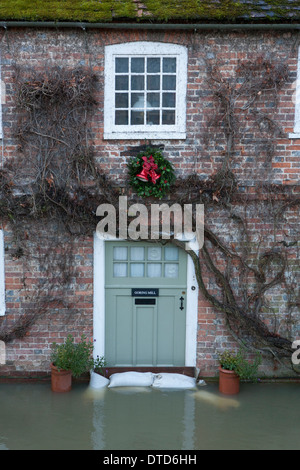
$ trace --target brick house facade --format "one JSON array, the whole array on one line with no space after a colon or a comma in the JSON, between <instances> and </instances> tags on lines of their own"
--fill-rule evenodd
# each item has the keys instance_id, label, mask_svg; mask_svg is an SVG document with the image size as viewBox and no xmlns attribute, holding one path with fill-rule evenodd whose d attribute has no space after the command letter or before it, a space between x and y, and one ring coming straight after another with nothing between
<instances>
[{"instance_id":1,"label":"brick house facade","mask_svg":"<svg viewBox=\"0 0 300 470\"><path fill-rule=\"evenodd\" d=\"M288 65L288 78L278 93L278 103L269 103L265 113L283 128L284 133L275 135L269 163L265 165L266 149L260 128L252 124L251 117L240 111L240 122L244 125L234 151L232 170L239 182L240 194L251 194L252 201L260 199L254 182L286 187L295 195L299 194L300 134L297 130L297 107L300 103L296 84L299 58L299 36L291 25L279 29L276 25L254 29L249 27L226 29L220 25L209 28L181 26L168 23L166 27L126 27L121 25L83 28L79 25L55 28L31 24L10 26L7 21L7 28L0 31L0 43L2 98L2 119L1 162L2 166L19 159L20 149L15 133L16 115L16 93L15 70L44 72L54 67L68 68L87 67L97 76L96 107L91 114L89 121L96 161L103 170L125 194L128 190L126 170L128 159L136 149L145 144L158 145L163 149L164 156L173 163L177 178L195 174L205 183L221 165L226 143L223 130L211 130L207 139L207 123L213 116L213 93L208 73L208 64L219 64L224 80L232 78L241 63L261 59ZM186 93L186 109L182 135L178 140L173 134L152 137L147 128L139 138L132 136L105 136L110 132L109 124L105 123L104 107L109 80L106 59L107 46L144 43L156 45L181 45L187 52L187 82L178 93ZM50 369L50 346L53 341L61 341L70 332L77 338L83 333L94 340L97 320L95 316L95 292L98 288L95 276L95 240L93 236L76 237L73 248L76 263L67 291L63 294L67 303L53 306L48 314L39 318L22 337L5 342L5 360L0 367L0 376L33 375L47 375ZM2 231L4 237L3 260L5 295L3 302L2 328L8 328L24 312L29 314L32 307L29 293L41 285L44 275L39 260L43 255L43 248L56 231L51 225L46 225L38 240L27 240L32 257L25 259L15 253L16 243L10 220L3 218ZM236 340L227 328L225 317L198 290L197 325L191 330L197 339L189 346L193 349L185 366L199 367L202 377L217 375L217 352L237 346ZM293 341L299 338L299 314L297 308L287 311L287 293L276 286L268 292L268 300L273 305L266 304L264 319L274 333L289 337ZM293 261L293 274L297 280L298 218L299 202L287 208L284 221L280 221L276 230L277 247L284 242L294 249L287 254ZM216 198L216 205L208 207L206 215L228 243L235 244L235 226L229 224L222 208L218 206ZM248 227L254 243L259 243L254 235L260 234L268 250L272 245L273 226L269 226L261 215L248 217ZM269 376L293 374L271 356L266 356L261 370ZM96 337L96 351L106 354L104 346L97 346L102 340ZM234 202L235 207L243 208L243 199ZM297 298L297 282L291 295ZM59 254L60 246L52 247Z\"/></svg>"}]
</instances>

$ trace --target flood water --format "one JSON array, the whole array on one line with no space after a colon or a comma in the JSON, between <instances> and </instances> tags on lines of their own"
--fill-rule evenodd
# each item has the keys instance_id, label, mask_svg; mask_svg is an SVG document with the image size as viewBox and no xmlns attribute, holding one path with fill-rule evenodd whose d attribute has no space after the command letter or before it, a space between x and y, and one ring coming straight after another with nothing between
<instances>
[{"instance_id":1,"label":"flood water","mask_svg":"<svg viewBox=\"0 0 300 470\"><path fill-rule=\"evenodd\" d=\"M212 450L216 449L251 450L300 450L300 409L299 404L300 384L263 384L241 384L240 394L233 397L226 397L218 392L217 384L209 384L196 390L173 391L159 390L151 388L117 388L92 391L87 384L74 384L71 392L63 394L53 393L49 384L0 384L0 450L165 450Z\"/></svg>"}]
</instances>

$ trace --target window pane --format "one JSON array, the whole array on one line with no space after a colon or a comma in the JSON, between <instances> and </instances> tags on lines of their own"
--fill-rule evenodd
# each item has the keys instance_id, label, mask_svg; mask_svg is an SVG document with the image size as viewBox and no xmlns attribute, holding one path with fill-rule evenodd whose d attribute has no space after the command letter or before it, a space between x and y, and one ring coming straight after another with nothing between
<instances>
[{"instance_id":1,"label":"window pane","mask_svg":"<svg viewBox=\"0 0 300 470\"><path fill-rule=\"evenodd\" d=\"M128 106L128 93L116 93L115 98L115 107L118 108L127 108Z\"/></svg>"},{"instance_id":2,"label":"window pane","mask_svg":"<svg viewBox=\"0 0 300 470\"><path fill-rule=\"evenodd\" d=\"M128 125L128 111L124 111L126 110L122 111L116 111L115 114L115 124L118 125Z\"/></svg>"},{"instance_id":3,"label":"window pane","mask_svg":"<svg viewBox=\"0 0 300 470\"><path fill-rule=\"evenodd\" d=\"M165 277L170 278L177 278L178 276L178 264L165 263Z\"/></svg>"},{"instance_id":4,"label":"window pane","mask_svg":"<svg viewBox=\"0 0 300 470\"><path fill-rule=\"evenodd\" d=\"M160 76L154 75L151 75L147 76L147 89L150 90L159 90L160 88Z\"/></svg>"},{"instance_id":5,"label":"window pane","mask_svg":"<svg viewBox=\"0 0 300 470\"><path fill-rule=\"evenodd\" d=\"M160 71L160 58L148 58L147 61L147 72L150 73L159 73Z\"/></svg>"},{"instance_id":6,"label":"window pane","mask_svg":"<svg viewBox=\"0 0 300 470\"><path fill-rule=\"evenodd\" d=\"M136 108L144 108L144 93L132 93L131 96L131 107Z\"/></svg>"},{"instance_id":7,"label":"window pane","mask_svg":"<svg viewBox=\"0 0 300 470\"><path fill-rule=\"evenodd\" d=\"M177 261L179 253L178 252L178 248L176 247L168 246L170 247L165 247L165 260L170 261Z\"/></svg>"},{"instance_id":8,"label":"window pane","mask_svg":"<svg viewBox=\"0 0 300 470\"><path fill-rule=\"evenodd\" d=\"M176 76L174 75L164 75L163 78L163 90L175 90L176 88Z\"/></svg>"},{"instance_id":9,"label":"window pane","mask_svg":"<svg viewBox=\"0 0 300 470\"><path fill-rule=\"evenodd\" d=\"M126 75L115 76L115 89L118 90L128 90L128 76Z\"/></svg>"},{"instance_id":10,"label":"window pane","mask_svg":"<svg viewBox=\"0 0 300 470\"><path fill-rule=\"evenodd\" d=\"M144 123L144 112L142 111L132 111L131 114L131 124L134 125L143 125Z\"/></svg>"},{"instance_id":11,"label":"window pane","mask_svg":"<svg viewBox=\"0 0 300 470\"><path fill-rule=\"evenodd\" d=\"M150 263L152 264L148 264L147 269L147 276L150 277L161 277L162 273L161 264L159 263Z\"/></svg>"},{"instance_id":12,"label":"window pane","mask_svg":"<svg viewBox=\"0 0 300 470\"><path fill-rule=\"evenodd\" d=\"M140 126L137 131L141 132L141 126L149 126L164 126L166 131L177 124L177 113L178 99L176 91L177 89L177 61L176 54L170 55L166 52L159 56L154 51L144 55L141 49L136 55L125 52L125 56L117 53L114 59L115 71L115 85L114 110L115 124L119 130L124 126Z\"/></svg>"},{"instance_id":13,"label":"window pane","mask_svg":"<svg viewBox=\"0 0 300 470\"><path fill-rule=\"evenodd\" d=\"M127 247L114 247L113 250L113 259L116 260L123 260L121 261L127 260Z\"/></svg>"},{"instance_id":14,"label":"window pane","mask_svg":"<svg viewBox=\"0 0 300 470\"><path fill-rule=\"evenodd\" d=\"M163 72L171 73L175 73L176 71L176 58L164 58L163 61Z\"/></svg>"},{"instance_id":15,"label":"window pane","mask_svg":"<svg viewBox=\"0 0 300 470\"><path fill-rule=\"evenodd\" d=\"M114 277L126 277L127 275L127 263L114 263L114 267L113 272Z\"/></svg>"},{"instance_id":16,"label":"window pane","mask_svg":"<svg viewBox=\"0 0 300 470\"><path fill-rule=\"evenodd\" d=\"M144 71L144 58L132 58L131 61L131 72L134 73L143 73Z\"/></svg>"},{"instance_id":17,"label":"window pane","mask_svg":"<svg viewBox=\"0 0 300 470\"><path fill-rule=\"evenodd\" d=\"M128 58L117 58L116 57L115 62L116 73L128 73Z\"/></svg>"},{"instance_id":18,"label":"window pane","mask_svg":"<svg viewBox=\"0 0 300 470\"><path fill-rule=\"evenodd\" d=\"M147 111L147 124L152 125L159 125L160 118L160 114L159 110L154 110L156 111Z\"/></svg>"},{"instance_id":19,"label":"window pane","mask_svg":"<svg viewBox=\"0 0 300 470\"><path fill-rule=\"evenodd\" d=\"M158 93L148 93L147 96L147 106L148 108L155 107L159 107L160 105L160 94Z\"/></svg>"},{"instance_id":20,"label":"window pane","mask_svg":"<svg viewBox=\"0 0 300 470\"><path fill-rule=\"evenodd\" d=\"M175 107L175 93L163 93L163 101L162 106L165 107Z\"/></svg>"},{"instance_id":21,"label":"window pane","mask_svg":"<svg viewBox=\"0 0 300 470\"><path fill-rule=\"evenodd\" d=\"M144 260L144 247L132 247L131 250L130 255L130 259L135 261L140 260Z\"/></svg>"},{"instance_id":22,"label":"window pane","mask_svg":"<svg viewBox=\"0 0 300 470\"><path fill-rule=\"evenodd\" d=\"M152 248L148 248L148 260L150 261L154 261L161 260L161 247L150 247Z\"/></svg>"},{"instance_id":23,"label":"window pane","mask_svg":"<svg viewBox=\"0 0 300 470\"><path fill-rule=\"evenodd\" d=\"M130 273L131 277L143 277L144 275L144 264L142 263L132 263L130 267Z\"/></svg>"},{"instance_id":24,"label":"window pane","mask_svg":"<svg viewBox=\"0 0 300 470\"><path fill-rule=\"evenodd\" d=\"M163 111L162 116L162 124L168 125L172 125L175 124L175 111Z\"/></svg>"},{"instance_id":25,"label":"window pane","mask_svg":"<svg viewBox=\"0 0 300 470\"><path fill-rule=\"evenodd\" d=\"M134 90L144 90L144 76L134 75L132 76L131 77L131 89Z\"/></svg>"}]
</instances>

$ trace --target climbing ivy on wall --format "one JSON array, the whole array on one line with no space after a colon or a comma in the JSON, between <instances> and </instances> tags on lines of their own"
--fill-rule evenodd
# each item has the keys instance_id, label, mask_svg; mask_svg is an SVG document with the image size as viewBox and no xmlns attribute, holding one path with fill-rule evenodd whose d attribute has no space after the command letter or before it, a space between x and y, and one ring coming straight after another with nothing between
<instances>
[{"instance_id":1,"label":"climbing ivy on wall","mask_svg":"<svg viewBox=\"0 0 300 470\"><path fill-rule=\"evenodd\" d=\"M221 166L204 182L196 173L176 178L171 193L166 196L169 203L204 203L206 208L205 241L199 255L191 253L200 290L209 303L224 314L229 329L237 340L252 350L259 350L279 359L291 356L291 340L287 334L280 335L277 320L271 328L263 319L263 313L268 308L267 295L272 289L284 286L289 297L289 307L291 311L299 305L299 293L296 287L299 274L289 262L296 254L299 231L292 240L276 239L264 247L263 233L259 243L252 238L258 234L248 229L247 216L259 209L260 215L278 226L290 208L299 208L299 198L293 189L269 184L265 178L256 186L256 201L241 187L241 182L237 181L232 163L238 146L243 122L242 116L251 115L252 125L264 130L260 156L268 163L274 149L271 144L283 131L272 115L266 114L260 105L271 99L274 103L281 88L287 83L289 75L287 65L257 57L257 61L242 61L232 77L224 77L220 63L207 63L207 79L213 94L215 106L207 124L208 140L221 131L226 145ZM44 270L48 273L40 290L34 293L35 306L29 316L24 314L11 323L4 319L0 319L0 339L7 341L25 336L40 315L47 315L51 306L65 302L64 291L72 277L75 264L71 240L78 236L92 236L97 223L96 208L104 202L118 206L119 188L115 181L97 161L88 124L96 105L97 77L87 68L74 69L50 68L43 71L16 69L15 86L18 116L15 133L20 149L18 159L7 163L0 173L0 216L10 222L15 238L14 257L30 260L30 254L26 249L26 240L35 241L40 234L36 227L48 223L59 227L61 237L68 241L56 257L51 256L53 246L45 247L39 261ZM216 214L221 215L235 235L234 243L228 243L216 223ZM139 195L133 191L127 194L132 202L140 201ZM266 163L263 170L267 173L270 169ZM184 248L179 241L171 240L176 244ZM24 237L25 229L31 236Z\"/></svg>"}]
</instances>

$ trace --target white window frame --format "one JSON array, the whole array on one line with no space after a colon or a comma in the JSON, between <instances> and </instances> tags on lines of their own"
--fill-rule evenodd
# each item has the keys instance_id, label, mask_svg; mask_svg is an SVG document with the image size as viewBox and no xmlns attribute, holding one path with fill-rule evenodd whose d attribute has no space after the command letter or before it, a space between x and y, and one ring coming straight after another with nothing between
<instances>
[{"instance_id":1,"label":"white window frame","mask_svg":"<svg viewBox=\"0 0 300 470\"><path fill-rule=\"evenodd\" d=\"M300 138L300 48L299 46L298 53L298 61L297 72L297 76L295 84L295 90L293 95L294 99L293 99L295 106L294 130L294 132L289 134L290 139L291 138Z\"/></svg>"},{"instance_id":2,"label":"white window frame","mask_svg":"<svg viewBox=\"0 0 300 470\"><path fill-rule=\"evenodd\" d=\"M137 42L109 45L105 49L105 76L104 99L104 139L186 139L186 99L187 77L187 47L175 44L155 42L142 42ZM158 57L165 56L176 57L176 100L175 125L143 125L139 126L133 125L116 125L114 120L115 112L115 57L123 57L129 57L135 56L144 57Z\"/></svg>"}]
</instances>

